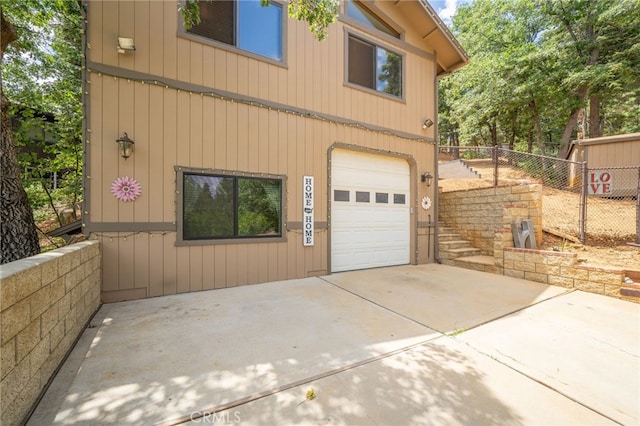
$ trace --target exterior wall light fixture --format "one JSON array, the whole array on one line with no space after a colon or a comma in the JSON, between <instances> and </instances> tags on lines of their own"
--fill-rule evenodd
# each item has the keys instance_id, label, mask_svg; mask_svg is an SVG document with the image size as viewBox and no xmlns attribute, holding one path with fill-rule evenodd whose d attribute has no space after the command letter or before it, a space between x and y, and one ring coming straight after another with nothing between
<instances>
[{"instance_id":1,"label":"exterior wall light fixture","mask_svg":"<svg viewBox=\"0 0 640 426\"><path fill-rule=\"evenodd\" d=\"M432 174L428 171L421 175L421 181L426 183L426 186L429 187L431 186L433 178Z\"/></svg>"},{"instance_id":2,"label":"exterior wall light fixture","mask_svg":"<svg viewBox=\"0 0 640 426\"><path fill-rule=\"evenodd\" d=\"M129 138L126 132L124 132L122 137L118 138L116 141L119 146L120 155L126 160L130 156L133 151L134 141Z\"/></svg>"},{"instance_id":3,"label":"exterior wall light fixture","mask_svg":"<svg viewBox=\"0 0 640 426\"><path fill-rule=\"evenodd\" d=\"M129 37L122 37L118 36L118 44L117 49L118 53L124 54L127 51L136 51L135 46L134 39Z\"/></svg>"},{"instance_id":4,"label":"exterior wall light fixture","mask_svg":"<svg viewBox=\"0 0 640 426\"><path fill-rule=\"evenodd\" d=\"M433 126L434 122L430 119L429 118L425 119L422 125L422 128L425 129L429 128L429 127Z\"/></svg>"}]
</instances>

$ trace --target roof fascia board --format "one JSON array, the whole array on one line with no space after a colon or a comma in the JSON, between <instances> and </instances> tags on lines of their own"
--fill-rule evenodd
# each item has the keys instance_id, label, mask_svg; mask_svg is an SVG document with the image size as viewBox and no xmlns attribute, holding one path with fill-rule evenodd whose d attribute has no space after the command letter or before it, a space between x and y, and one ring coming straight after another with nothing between
<instances>
[{"instance_id":1,"label":"roof fascia board","mask_svg":"<svg viewBox=\"0 0 640 426\"><path fill-rule=\"evenodd\" d=\"M462 59L460 63L465 64L469 61L469 58L463 47L462 47L450 31L431 6L426 0L416 0L423 8L429 17L433 20L435 24L438 28L444 35L449 42L451 46L455 49ZM427 37L432 34L426 34L423 38Z\"/></svg>"}]
</instances>

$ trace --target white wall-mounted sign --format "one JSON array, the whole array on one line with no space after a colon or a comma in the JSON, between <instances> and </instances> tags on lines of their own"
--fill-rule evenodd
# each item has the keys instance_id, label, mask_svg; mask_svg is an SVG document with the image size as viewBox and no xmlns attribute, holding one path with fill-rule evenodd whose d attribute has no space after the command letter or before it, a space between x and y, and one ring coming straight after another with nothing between
<instances>
[{"instance_id":1,"label":"white wall-mounted sign","mask_svg":"<svg viewBox=\"0 0 640 426\"><path fill-rule=\"evenodd\" d=\"M304 176L303 179L303 246L314 246L314 180L313 176Z\"/></svg>"},{"instance_id":2,"label":"white wall-mounted sign","mask_svg":"<svg viewBox=\"0 0 640 426\"><path fill-rule=\"evenodd\" d=\"M610 172L605 171L593 172L593 171L589 173L589 194L598 195L610 194L612 190L612 176Z\"/></svg>"}]
</instances>

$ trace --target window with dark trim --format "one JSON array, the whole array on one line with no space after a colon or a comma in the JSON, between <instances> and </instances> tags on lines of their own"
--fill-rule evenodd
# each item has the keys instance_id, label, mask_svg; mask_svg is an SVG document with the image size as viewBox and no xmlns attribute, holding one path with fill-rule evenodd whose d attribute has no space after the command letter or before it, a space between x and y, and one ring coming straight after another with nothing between
<instances>
[{"instance_id":1,"label":"window with dark trim","mask_svg":"<svg viewBox=\"0 0 640 426\"><path fill-rule=\"evenodd\" d=\"M349 34L348 37L348 82L384 93L399 97L402 97L402 63L403 59L401 55Z\"/></svg>"},{"instance_id":2,"label":"window with dark trim","mask_svg":"<svg viewBox=\"0 0 640 426\"><path fill-rule=\"evenodd\" d=\"M237 1L225 0L199 0L201 22L186 32L194 34L236 47L243 50L276 60L282 61L282 33L283 9L281 5L272 2L267 6L262 6L260 0L241 0Z\"/></svg>"},{"instance_id":3,"label":"window with dark trim","mask_svg":"<svg viewBox=\"0 0 640 426\"><path fill-rule=\"evenodd\" d=\"M346 4L345 9L347 15L368 26L386 33L394 37L399 38L400 34L385 22L368 9L359 1L348 0L344 3Z\"/></svg>"},{"instance_id":4,"label":"window with dark trim","mask_svg":"<svg viewBox=\"0 0 640 426\"><path fill-rule=\"evenodd\" d=\"M182 240L282 237L282 179L261 178L216 174L188 173L184 172L183 176L182 205Z\"/></svg>"}]
</instances>

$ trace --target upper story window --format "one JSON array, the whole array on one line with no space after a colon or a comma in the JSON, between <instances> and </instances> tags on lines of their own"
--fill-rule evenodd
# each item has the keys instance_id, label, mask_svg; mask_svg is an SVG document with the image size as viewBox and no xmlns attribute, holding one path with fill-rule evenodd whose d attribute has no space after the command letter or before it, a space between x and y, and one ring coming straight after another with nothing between
<instances>
[{"instance_id":1,"label":"upper story window","mask_svg":"<svg viewBox=\"0 0 640 426\"><path fill-rule=\"evenodd\" d=\"M346 1L346 14L350 17L368 26L375 28L399 39L400 34L373 13L358 1Z\"/></svg>"},{"instance_id":2,"label":"upper story window","mask_svg":"<svg viewBox=\"0 0 640 426\"><path fill-rule=\"evenodd\" d=\"M350 34L348 36L348 82L383 93L386 93L398 97L402 97L402 68L403 56Z\"/></svg>"},{"instance_id":3,"label":"upper story window","mask_svg":"<svg viewBox=\"0 0 640 426\"><path fill-rule=\"evenodd\" d=\"M188 32L239 48L249 52L282 62L283 38L282 34L283 16L283 8L280 4L271 3L267 6L262 6L260 0L241 0L237 1L223 0L199 0L201 22L191 28Z\"/></svg>"}]
</instances>

